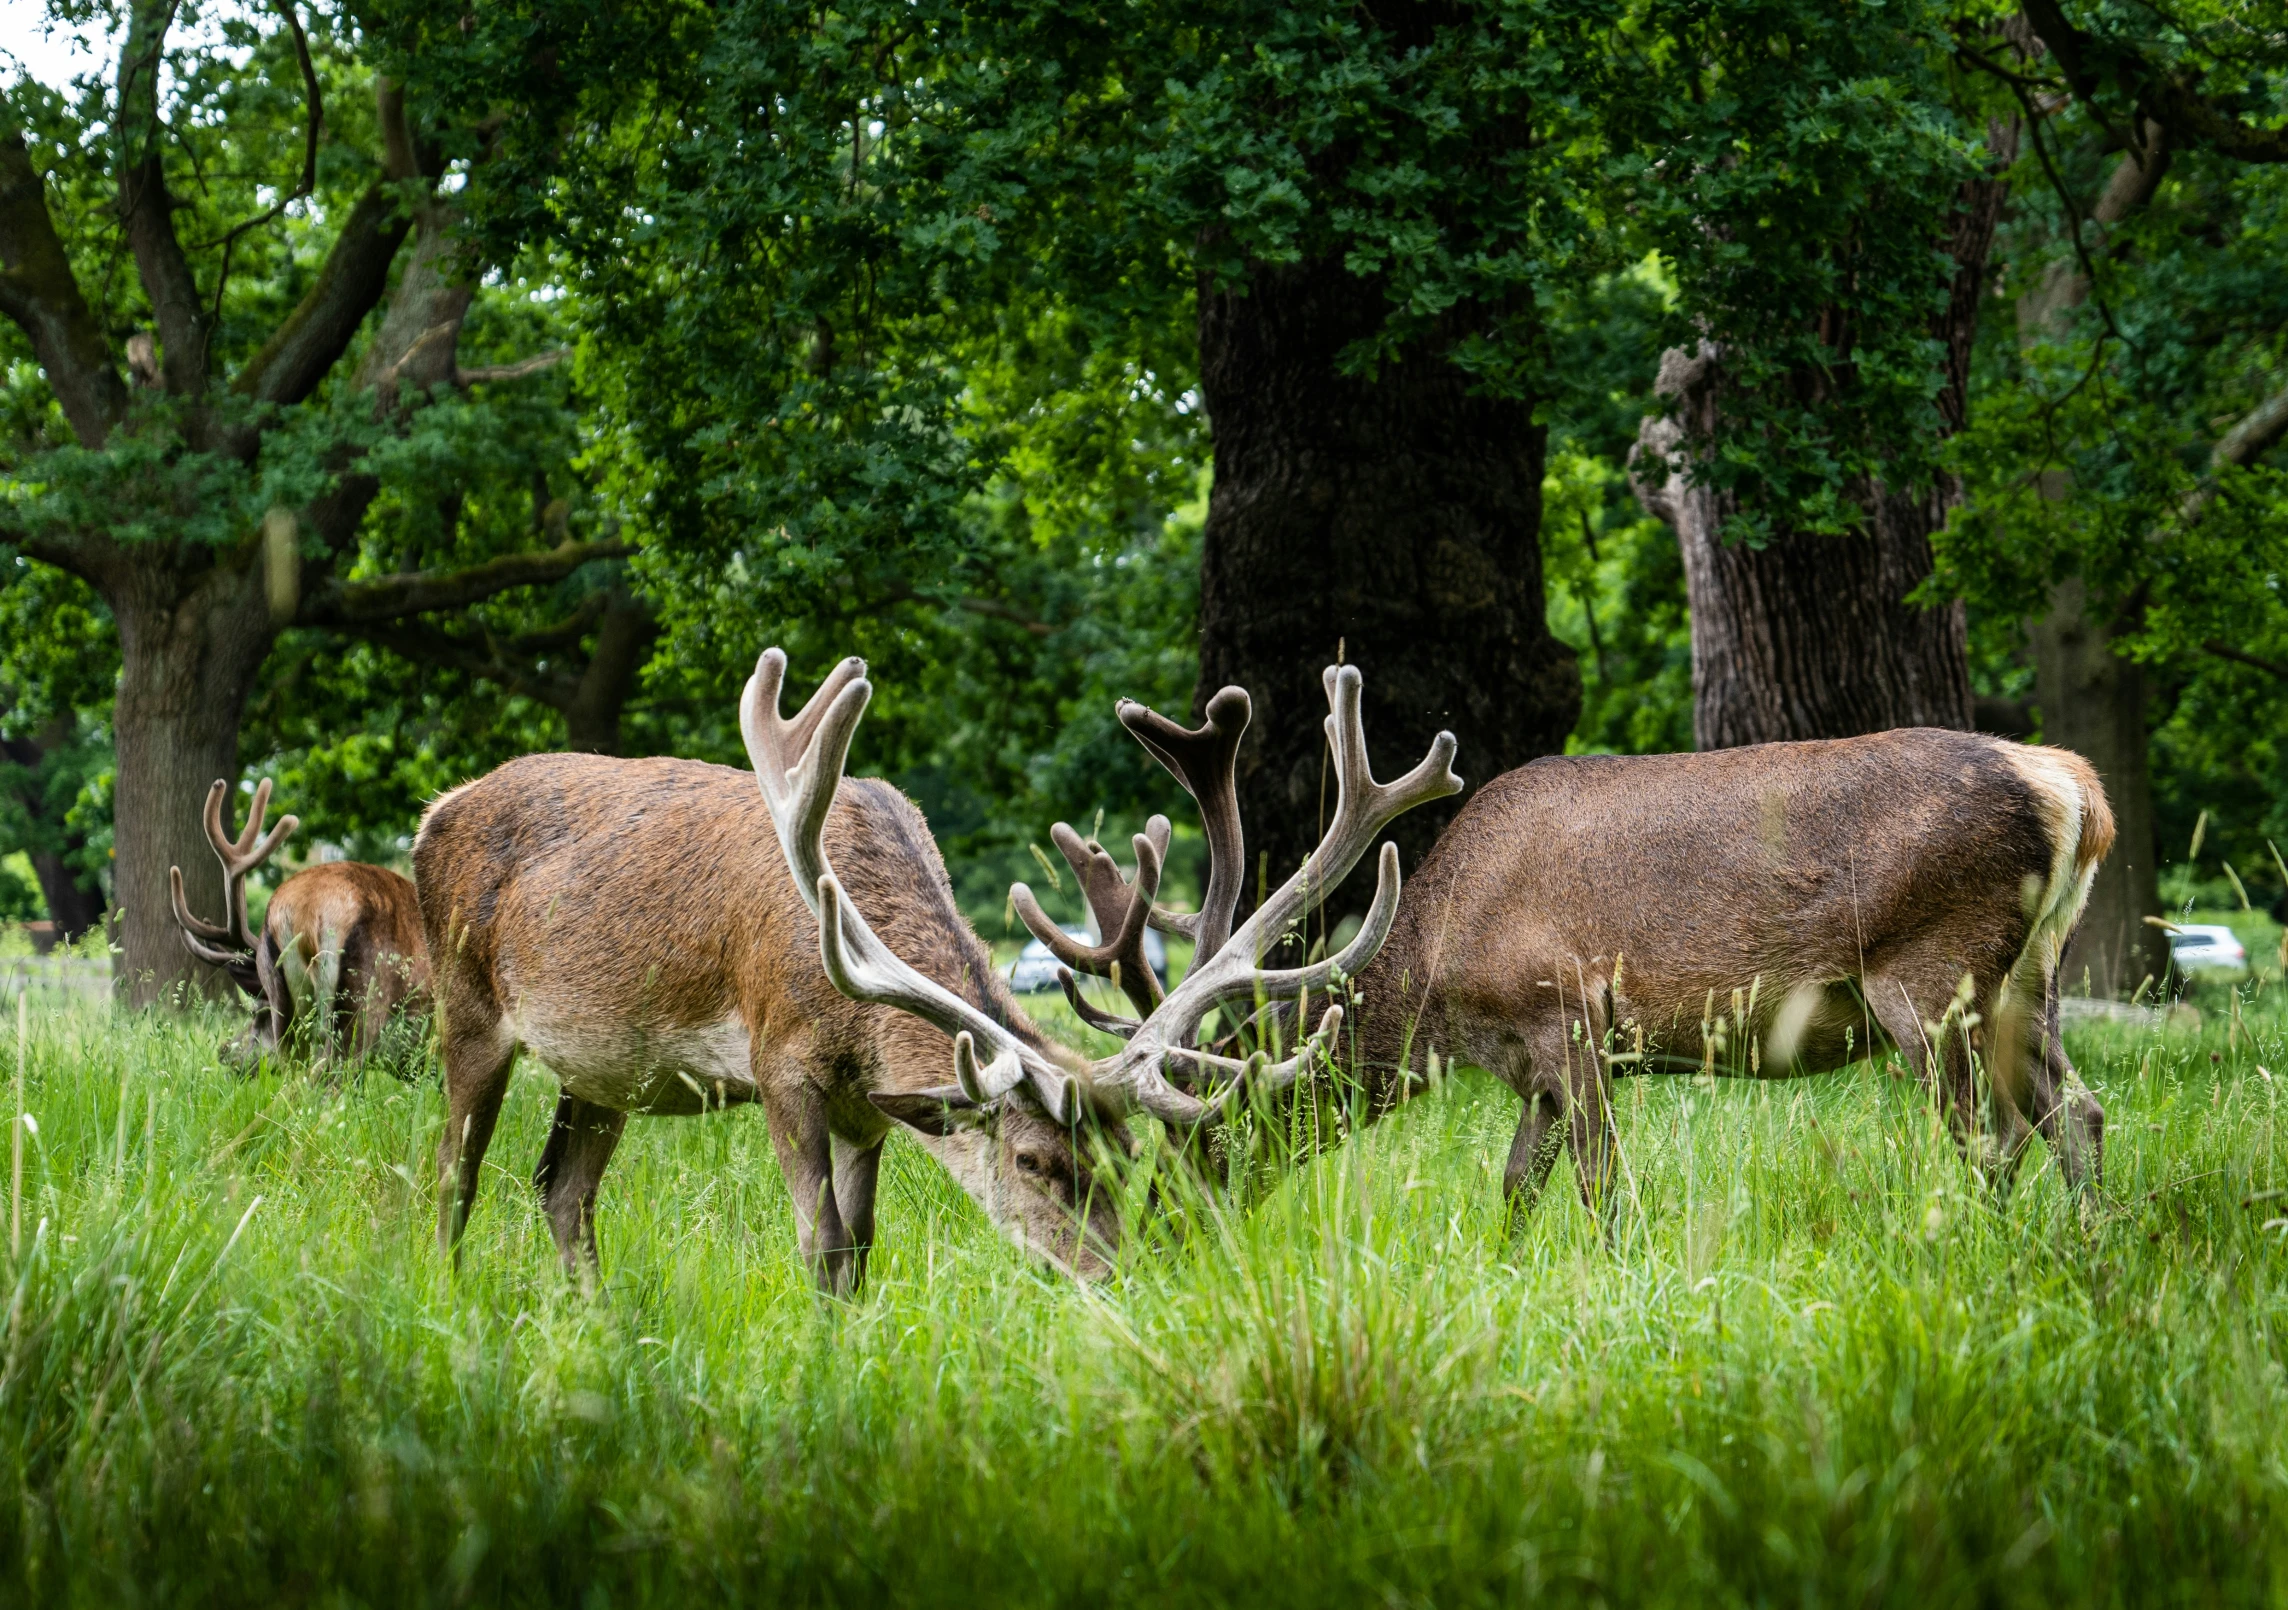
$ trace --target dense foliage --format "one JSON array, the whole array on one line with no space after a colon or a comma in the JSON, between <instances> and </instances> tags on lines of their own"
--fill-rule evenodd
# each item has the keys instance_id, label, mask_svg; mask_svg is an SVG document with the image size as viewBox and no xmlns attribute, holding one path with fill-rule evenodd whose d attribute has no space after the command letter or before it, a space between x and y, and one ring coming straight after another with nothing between
<instances>
[{"instance_id":1,"label":"dense foliage","mask_svg":"<svg viewBox=\"0 0 2288 1610\"><path fill-rule=\"evenodd\" d=\"M326 450L353 439L379 482L342 577L469 563L567 535L639 550L395 635L298 625L280 635L246 712L245 762L277 773L327 841L386 858L436 789L522 750L565 742L563 706L606 596L634 599L652 631L621 745L737 761L729 697L761 643L786 642L804 675L853 650L877 663L882 693L859 760L923 799L976 906L1052 817L1122 823L1176 799L1109 719L1115 694L1181 709L1191 698L1200 525L1214 437L1198 393L1194 298L1257 267L1335 255L1385 289L1384 317L1344 358L1364 373L1434 326L1478 385L1531 400L1551 431L1544 542L1551 627L1579 653L1585 695L1576 748L1669 749L1689 742L1689 642L1675 545L1635 505L1624 469L1663 346L1720 340L1739 383L1702 474L1755 492L1731 534L1853 528L1857 480L1962 473L1970 491L1932 590L1969 596L1983 691L2024 699L2031 679L2016 627L2061 574L2088 574L2144 609L2124 647L2155 666L2154 756L2167 841L2211 812L2210 843L2259 884L2283 827L2277 472L2263 460L2210 469L2219 433L2279 389L2278 166L2201 122L2151 208L2105 230L2087 220L2139 95L2182 121L2190 82L2243 131L2268 126L2277 63L2226 16L2089 7L2061 20L2088 48L2069 66L1991 6L1489 2L1412 11L1280 3L797 6L761 0L732 7L376 5L307 19L325 106L311 192L209 260L222 352L253 344L300 290L376 164L371 75L394 76L449 167L457 226L487 270L461 339L470 365L567 347L569 361L511 385L434 397L378 430L347 381L313 397L246 468L199 482L218 541L275 499L333 485ZM290 35L272 19L221 14L176 33L165 128L219 234L276 200L308 131ZM1973 378L1971 430L1940 464L1932 319L1947 294L1936 234L1959 187L2008 156L1992 131L2015 116L2017 161ZM89 282L118 286L103 315L122 335L147 318L106 217L101 77L8 91ZM68 744L13 796L72 796L6 835L27 846L77 813L83 865L106 844L100 640ZM9 506L19 527L78 483L39 370L11 348ZM2027 339L2012 311L2063 264L2087 260L2096 291ZM47 655L37 603L16 611L19 658ZM23 693L10 733L50 719Z\"/></svg>"}]
</instances>

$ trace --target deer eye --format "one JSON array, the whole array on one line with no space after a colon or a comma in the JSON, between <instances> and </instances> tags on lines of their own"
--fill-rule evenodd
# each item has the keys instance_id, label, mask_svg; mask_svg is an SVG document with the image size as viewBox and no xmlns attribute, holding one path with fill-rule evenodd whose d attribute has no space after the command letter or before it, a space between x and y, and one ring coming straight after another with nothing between
<instances>
[{"instance_id":1,"label":"deer eye","mask_svg":"<svg viewBox=\"0 0 2288 1610\"><path fill-rule=\"evenodd\" d=\"M1030 1151L1020 1151L1015 1154L1014 1161L1020 1172L1036 1177L1043 1177L1047 1171L1042 1159L1037 1153Z\"/></svg>"}]
</instances>

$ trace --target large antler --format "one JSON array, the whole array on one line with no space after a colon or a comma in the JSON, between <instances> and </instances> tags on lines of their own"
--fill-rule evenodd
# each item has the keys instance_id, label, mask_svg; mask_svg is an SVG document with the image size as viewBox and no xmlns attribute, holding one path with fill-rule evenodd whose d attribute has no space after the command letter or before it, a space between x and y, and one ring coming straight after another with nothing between
<instances>
[{"instance_id":1,"label":"large antler","mask_svg":"<svg viewBox=\"0 0 2288 1610\"><path fill-rule=\"evenodd\" d=\"M195 916L188 907L180 866L169 867L173 913L182 930L187 948L199 959L229 971L238 982L252 990L252 955L257 943L250 929L244 878L263 863L298 825L298 818L288 813L265 835L262 830L273 785L268 778L258 784L245 827L235 840L224 830L223 807L229 788L228 780L218 779L212 784L204 809L204 828L225 872L225 921L218 926Z\"/></svg>"},{"instance_id":2,"label":"large antler","mask_svg":"<svg viewBox=\"0 0 2288 1610\"><path fill-rule=\"evenodd\" d=\"M1199 913L1186 915L1155 907L1150 914L1153 927L1194 940L1193 967L1213 958L1227 941L1244 883L1244 838L1236 793L1235 764L1237 749L1251 718L1250 696L1238 686L1226 686L1208 701L1204 726L1190 731L1139 703L1124 699L1115 707L1118 719L1196 800L1210 856L1209 878Z\"/></svg>"},{"instance_id":3,"label":"large antler","mask_svg":"<svg viewBox=\"0 0 2288 1610\"><path fill-rule=\"evenodd\" d=\"M1300 969L1264 970L1258 960L1294 924L1304 919L1351 870L1387 822L1418 804L1457 792L1462 784L1450 768L1456 740L1441 732L1415 770L1390 784L1376 784L1370 772L1360 714L1362 681L1356 667L1328 667L1325 676L1338 794L1333 820L1316 851L1257 910L1138 1024L1123 1050L1090 1066L1086 1079L1088 1104L1111 1112L1138 1110L1187 1126L1222 1118L1243 1088L1277 1089L1291 1083L1324 1052L1342 1023L1342 1008L1330 1005L1314 1034L1285 1062L1219 1057L1193 1048L1197 1029L1208 1014L1230 999L1306 999L1365 966L1386 939L1397 909L1400 881L1396 846L1382 849L1375 900L1356 939L1340 955ZM827 863L821 834L851 736L870 694L860 661L846 660L793 723L776 715L785 657L774 648L763 655L742 704L742 728L789 865L819 915L824 970L844 994L910 1011L953 1036L958 1090L943 1094L977 1106L1003 1098L1022 1084L1061 1122L1079 1116L1074 1080L1010 1031L895 957L851 905ZM1235 710L1225 691L1211 707L1210 728L1188 734L1148 712L1155 735L1233 744L1246 714L1243 694ZM1140 834L1138 879L1124 886L1128 915L1149 902L1158 871L1156 843ZM1187 1083L1227 1076L1223 1089L1204 1099L1178 1088L1170 1076L1178 1069ZM1223 909L1203 901L1202 929ZM1227 815L1236 849L1236 802ZM1207 783L1214 771L1178 776ZM980 1069L978 1046L992 1053Z\"/></svg>"},{"instance_id":4,"label":"large antler","mask_svg":"<svg viewBox=\"0 0 2288 1610\"><path fill-rule=\"evenodd\" d=\"M1052 826L1052 840L1073 870L1096 922L1101 943L1089 947L1074 940L1041 909L1028 884L1012 884L1011 903L1025 925L1064 965L1058 976L1077 1012L1093 1026L1121 1034L1135 1025L1099 1014L1081 998L1071 980L1072 971L1114 979L1143 1017L1157 1007L1162 995L1145 950L1145 936L1172 828L1164 816L1154 815L1133 841L1137 869L1133 881L1122 879L1115 859L1093 840L1086 840L1062 821Z\"/></svg>"},{"instance_id":5,"label":"large antler","mask_svg":"<svg viewBox=\"0 0 2288 1610\"><path fill-rule=\"evenodd\" d=\"M1295 1000L1299 1007L1342 977L1355 976L1379 952L1395 918L1401 885L1396 845L1383 845L1374 900L1355 939L1337 955L1301 968L1264 970L1259 960L1291 928L1306 919L1344 879L1386 824L1414 806L1458 792L1463 783L1450 766L1457 745L1451 733L1441 731L1418 766L1391 784L1377 784L1372 775L1361 719L1362 676L1355 666L1329 666L1322 676L1331 711L1324 724L1333 752L1338 798L1329 828L1304 866L1266 897L1252 916L1205 962L1197 956L1185 978L1096 1080L1097 1086L1132 1082L1143 1104L1163 1117L1171 1107L1195 1120L1215 1116L1242 1087L1275 1090L1293 1082L1331 1043L1342 1022L1342 1007L1330 1004L1318 1027L1295 1055L1274 1065L1260 1055L1242 1062L1193 1049L1198 1027L1211 1011L1233 1000ZM1146 1089L1172 1072L1198 1083L1219 1073L1233 1076L1218 1099L1202 1102L1171 1089L1143 1100ZM1237 840L1236 802L1231 805L1231 836ZM1203 901L1203 925L1217 909Z\"/></svg>"},{"instance_id":6,"label":"large antler","mask_svg":"<svg viewBox=\"0 0 2288 1610\"><path fill-rule=\"evenodd\" d=\"M1064 1123L1077 1117L1071 1078L993 1018L902 961L879 939L843 889L828 860L823 835L852 737L872 694L861 658L843 660L792 722L777 713L786 667L785 655L775 647L765 652L745 690L740 711L743 737L794 881L819 922L822 967L837 989L852 999L890 1006L920 1017L954 1038L956 1088L935 1092L950 1105L985 1106L1027 1082L1041 1105ZM981 1068L976 1053L980 1045L990 1053Z\"/></svg>"}]
</instances>

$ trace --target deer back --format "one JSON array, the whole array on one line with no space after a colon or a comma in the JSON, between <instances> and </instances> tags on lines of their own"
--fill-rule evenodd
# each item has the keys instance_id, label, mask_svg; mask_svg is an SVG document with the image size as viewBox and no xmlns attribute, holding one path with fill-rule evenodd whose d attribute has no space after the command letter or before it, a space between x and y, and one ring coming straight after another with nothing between
<instances>
[{"instance_id":1,"label":"deer back","mask_svg":"<svg viewBox=\"0 0 2288 1610\"><path fill-rule=\"evenodd\" d=\"M824 976L816 921L796 891L752 773L694 761L560 754L524 757L440 798L426 814L413 852L422 913L449 1025L504 1014L524 1025L546 1021L557 1034L665 1038L720 1026L771 1047L788 1044L807 1070L828 1069L862 1088L905 1092L945 1084L951 1061L945 1037L901 1013L848 1000ZM980 942L959 915L943 864L918 809L887 783L849 778L837 793L825 836L851 896L882 935L936 980L1033 1039Z\"/></svg>"},{"instance_id":2,"label":"deer back","mask_svg":"<svg viewBox=\"0 0 2288 1610\"><path fill-rule=\"evenodd\" d=\"M298 949L306 963L322 948L341 952L343 985L361 1000L369 986L389 1006L422 995L429 986L429 964L415 884L392 870L363 863L327 861L287 877L273 894L262 926L275 955Z\"/></svg>"},{"instance_id":3,"label":"deer back","mask_svg":"<svg viewBox=\"0 0 2288 1610\"><path fill-rule=\"evenodd\" d=\"M1913 954L1984 976L2007 976L2040 930L2070 930L2113 828L2095 773L2076 755L1942 729L1908 729L1849 739L1762 745L1701 754L1543 758L1491 781L1465 806L1406 890L1392 939L1362 981L1371 1060L1393 1061L1407 1028L1448 1052L1491 1030L1595 997L1602 1014L1692 1043L1712 997L1721 1009L1737 988L1776 1004L1795 985L1855 980Z\"/></svg>"}]
</instances>

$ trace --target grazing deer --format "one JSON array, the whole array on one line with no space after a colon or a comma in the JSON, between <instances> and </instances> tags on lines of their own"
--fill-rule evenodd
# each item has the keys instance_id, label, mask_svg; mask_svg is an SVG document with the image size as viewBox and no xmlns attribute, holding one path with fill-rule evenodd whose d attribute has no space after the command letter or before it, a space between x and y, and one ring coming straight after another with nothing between
<instances>
[{"instance_id":1,"label":"grazing deer","mask_svg":"<svg viewBox=\"0 0 2288 1610\"><path fill-rule=\"evenodd\" d=\"M1078 1276L1102 1274L1118 1244L1120 1220L1096 1165L1129 1149L1118 1115L1138 1108L1189 1121L1207 1109L1162 1078L1174 1017L1106 1066L1050 1041L1024 1017L954 904L945 871L917 808L886 783L840 776L870 689L861 660L844 660L791 722L778 714L785 656L771 649L746 687L740 715L753 773L685 761L558 755L520 759L439 799L426 814L414 852L425 921L439 966L448 1117L440 1152L440 1244L450 1249L462 1233L517 1048L531 1048L564 1087L535 1180L568 1271L597 1263L593 1202L628 1113L694 1114L751 1101L761 1103L795 1209L799 1247L823 1290L842 1295L860 1286L872 1240L880 1149L891 1121L905 1125L1015 1242ZM1433 779L1351 797L1321 868L1331 879L1349 868L1376 826L1418 799L1453 790ZM1255 990L1254 970L1198 968L1164 1009L1194 1022L1214 1002ZM1157 888L1158 852L1141 836L1143 904ZM1229 1068L1277 1083L1295 1069L1232 1063ZM1396 910L1395 866L1379 905Z\"/></svg>"},{"instance_id":2,"label":"grazing deer","mask_svg":"<svg viewBox=\"0 0 2288 1610\"><path fill-rule=\"evenodd\" d=\"M1905 1058L1934 1092L1959 1143L2007 1179L2033 1129L2043 1134L2070 1185L2097 1181L2102 1169L2103 1108L2077 1078L2058 1035L2056 966L2114 834L2110 809L2094 771L2079 755L1956 731L1912 728L1841 740L1779 743L1702 754L1544 758L1492 780L1465 805L1406 888L1387 941L1364 969L1348 967L1358 1023L1350 1057L1370 1115L1402 1099L1432 1052L1488 1068L1525 1100L1505 1174L1505 1194L1520 1206L1536 1199L1564 1140L1585 1202L1597 1207L1611 1175L1610 1078L1665 1066L1776 1078L1834 1069L1889 1048ZM1161 755L1200 800L1222 908L1188 919L1151 913L1168 930L1229 921L1242 842L1226 747L1220 774ZM1995 1133L1980 1125L1982 1070ZM1098 961L1067 944L1073 966Z\"/></svg>"},{"instance_id":3,"label":"grazing deer","mask_svg":"<svg viewBox=\"0 0 2288 1610\"><path fill-rule=\"evenodd\" d=\"M227 834L222 813L230 784L218 778L207 797L203 822L225 873L225 923L208 923L189 911L180 867L169 869L173 910L191 954L223 971L256 1002L254 1021L222 1050L226 1061L249 1062L282 1049L299 1023L325 1056L344 1050L355 1057L373 1049L395 1011L419 1009L428 983L428 964L413 883L385 868L350 862L321 863L286 878L273 893L259 938L249 928L245 880L299 824L291 814L263 833L272 783L266 779L256 789L246 827L235 841Z\"/></svg>"}]
</instances>

